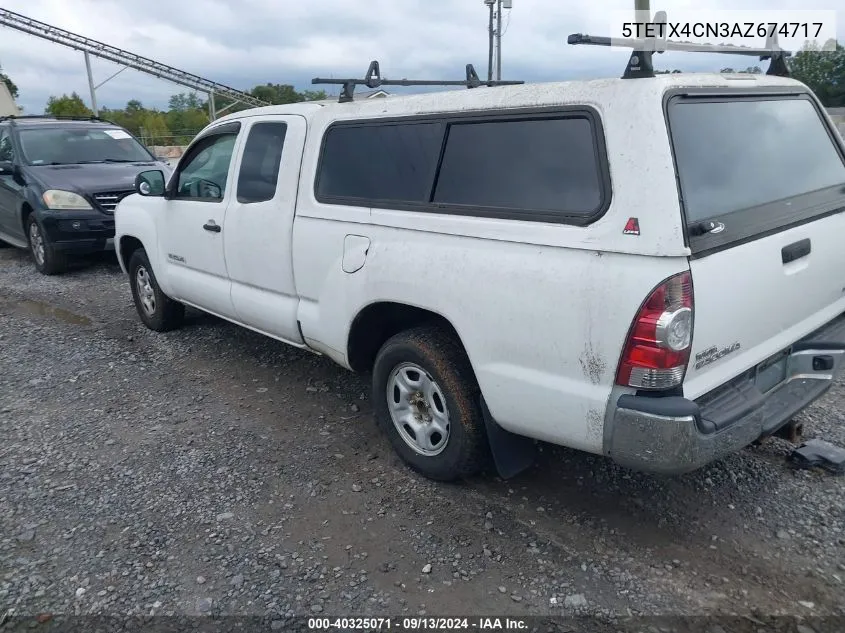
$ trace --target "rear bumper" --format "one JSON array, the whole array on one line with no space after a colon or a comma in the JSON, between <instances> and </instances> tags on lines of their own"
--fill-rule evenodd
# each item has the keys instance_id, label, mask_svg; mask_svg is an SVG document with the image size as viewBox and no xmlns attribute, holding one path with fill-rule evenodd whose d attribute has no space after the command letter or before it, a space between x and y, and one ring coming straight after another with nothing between
<instances>
[{"instance_id":1,"label":"rear bumper","mask_svg":"<svg viewBox=\"0 0 845 633\"><path fill-rule=\"evenodd\" d=\"M764 393L760 390L757 367L694 402L680 397L654 398L624 394L618 398L606 449L609 456L621 465L638 470L670 474L685 473L744 448L758 439L775 433L802 410L825 393L845 366L845 314L784 351L786 358L785 379L772 389Z\"/></svg>"}]
</instances>

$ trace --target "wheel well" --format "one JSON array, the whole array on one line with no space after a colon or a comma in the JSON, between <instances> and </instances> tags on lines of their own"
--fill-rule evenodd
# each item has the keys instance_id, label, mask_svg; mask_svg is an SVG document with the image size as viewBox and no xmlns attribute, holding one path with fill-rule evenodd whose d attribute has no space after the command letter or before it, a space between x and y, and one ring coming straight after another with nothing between
<instances>
[{"instance_id":1,"label":"wheel well","mask_svg":"<svg viewBox=\"0 0 845 633\"><path fill-rule=\"evenodd\" d=\"M136 238L131 236L122 237L119 245L121 258L124 263L124 265L128 267L130 257L136 250L144 248L142 242Z\"/></svg>"},{"instance_id":2,"label":"wheel well","mask_svg":"<svg viewBox=\"0 0 845 633\"><path fill-rule=\"evenodd\" d=\"M390 302L381 302L367 306L355 318L351 327L347 347L347 359L351 368L356 371L368 371L372 369L378 351L389 338L402 331L423 325L437 325L448 331L460 342L457 332L448 320L435 312L403 304Z\"/></svg>"}]
</instances>

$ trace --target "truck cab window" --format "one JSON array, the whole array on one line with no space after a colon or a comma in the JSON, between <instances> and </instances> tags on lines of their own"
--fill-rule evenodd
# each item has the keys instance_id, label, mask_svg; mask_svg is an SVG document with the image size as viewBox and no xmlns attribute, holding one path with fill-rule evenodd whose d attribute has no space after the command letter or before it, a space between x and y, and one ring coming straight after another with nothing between
<instances>
[{"instance_id":1,"label":"truck cab window","mask_svg":"<svg viewBox=\"0 0 845 633\"><path fill-rule=\"evenodd\" d=\"M222 200L225 194L227 179L237 134L218 134L202 140L193 149L186 163L181 167L178 177L178 184L174 197L178 199L189 199L213 202Z\"/></svg>"}]
</instances>

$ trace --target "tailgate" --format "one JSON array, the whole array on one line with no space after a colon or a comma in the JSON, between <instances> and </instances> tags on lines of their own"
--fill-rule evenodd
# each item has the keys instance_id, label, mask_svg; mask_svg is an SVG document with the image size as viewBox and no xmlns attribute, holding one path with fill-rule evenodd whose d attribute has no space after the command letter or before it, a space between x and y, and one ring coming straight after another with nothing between
<instances>
[{"instance_id":1,"label":"tailgate","mask_svg":"<svg viewBox=\"0 0 845 633\"><path fill-rule=\"evenodd\" d=\"M809 94L685 96L671 98L667 109L690 248L695 307L693 345L684 388L685 396L694 399L749 369L764 363L765 387L771 387L783 377L777 355L799 339L845 311L845 167L841 141Z\"/></svg>"}]
</instances>

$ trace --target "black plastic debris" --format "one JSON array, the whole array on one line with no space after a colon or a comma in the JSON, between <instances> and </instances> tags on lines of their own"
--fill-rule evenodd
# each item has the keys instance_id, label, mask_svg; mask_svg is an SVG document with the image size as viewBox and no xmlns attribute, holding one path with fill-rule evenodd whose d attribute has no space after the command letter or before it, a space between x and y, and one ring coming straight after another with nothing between
<instances>
[{"instance_id":1,"label":"black plastic debris","mask_svg":"<svg viewBox=\"0 0 845 633\"><path fill-rule=\"evenodd\" d=\"M818 467L836 474L845 474L845 449L825 441L817 439L812 439L804 443L793 451L790 456L791 461L800 468L809 468Z\"/></svg>"}]
</instances>

